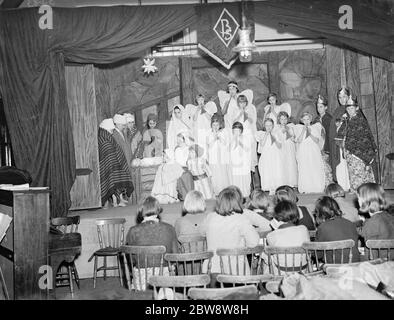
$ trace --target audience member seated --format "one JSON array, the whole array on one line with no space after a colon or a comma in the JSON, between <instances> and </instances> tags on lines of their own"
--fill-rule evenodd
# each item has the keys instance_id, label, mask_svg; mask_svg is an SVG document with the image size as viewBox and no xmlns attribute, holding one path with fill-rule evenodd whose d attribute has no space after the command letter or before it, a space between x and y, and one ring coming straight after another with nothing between
<instances>
[{"instance_id":1,"label":"audience member seated","mask_svg":"<svg viewBox=\"0 0 394 320\"><path fill-rule=\"evenodd\" d=\"M259 237L258 233L247 218L242 214L243 210L242 205L239 199L239 194L232 188L226 188L219 193L217 198L215 212L209 213L203 223L201 229L202 234L206 235L207 241L207 249L214 252L211 270L212 286L216 281L216 274L221 273L220 258L216 254L216 250L223 248L227 249L247 247L256 247L259 243ZM229 266L224 263L224 271L229 274ZM240 274L250 274L250 270L240 270ZM235 270L236 260L231 261L232 266L232 270ZM206 270L207 265L205 262L202 270ZM245 265L243 261L239 261L239 265Z\"/></svg>"},{"instance_id":2,"label":"audience member seated","mask_svg":"<svg viewBox=\"0 0 394 320\"><path fill-rule=\"evenodd\" d=\"M387 210L387 205L385 197L385 193L383 187L375 183L365 183L358 187L357 192L358 201L361 212L369 214L370 218L365 221L361 231L361 234L365 241L372 239L377 240L390 239L394 239L394 215Z\"/></svg>"},{"instance_id":3,"label":"audience member seated","mask_svg":"<svg viewBox=\"0 0 394 320\"><path fill-rule=\"evenodd\" d=\"M349 204L349 202L345 200L346 196L346 194L342 187L339 184L335 183L331 183L326 187L325 192L326 195L336 200L343 214L342 217L352 222L356 222L360 220L360 217L359 217L357 208L353 205Z\"/></svg>"},{"instance_id":4,"label":"audience member seated","mask_svg":"<svg viewBox=\"0 0 394 320\"><path fill-rule=\"evenodd\" d=\"M273 205L271 200L268 194L261 190L255 189L251 194L245 206L243 214L251 221L254 226L258 228L258 232L267 232L272 230L270 223L273 217Z\"/></svg>"},{"instance_id":5,"label":"audience member seated","mask_svg":"<svg viewBox=\"0 0 394 320\"><path fill-rule=\"evenodd\" d=\"M201 192L194 190L188 192L185 198L183 205L182 213L182 217L178 218L175 223L175 230L178 238L181 235L191 235L200 233L200 226L202 222L206 216L205 209L206 211L206 205L205 200Z\"/></svg>"},{"instance_id":6,"label":"audience member seated","mask_svg":"<svg viewBox=\"0 0 394 320\"><path fill-rule=\"evenodd\" d=\"M299 212L298 208L294 202L284 200L277 203L274 210L274 217L270 224L275 230L269 233L266 236L268 246L281 247L301 247L304 242L309 242L310 239L308 230L305 225L301 225L298 223L299 217ZM287 265L288 267L304 265L308 264L307 263L305 254L304 257L299 256L294 259L287 257ZM281 267L286 265L283 257L279 257L279 264ZM303 261L299 261L302 257Z\"/></svg>"},{"instance_id":7,"label":"audience member seated","mask_svg":"<svg viewBox=\"0 0 394 320\"><path fill-rule=\"evenodd\" d=\"M170 224L160 221L160 215L163 209L156 198L149 196L145 200L140 208L139 208L136 220L136 225L131 227L128 232L126 238L126 245L145 246L162 245L166 247L166 253L174 253L178 252L178 246L175 228Z\"/></svg>"},{"instance_id":8,"label":"audience member seated","mask_svg":"<svg viewBox=\"0 0 394 320\"><path fill-rule=\"evenodd\" d=\"M318 227L315 241L320 242L334 241L351 239L355 241L355 245L352 249L352 262L360 262L360 255L358 249L358 233L355 224L344 218L341 210L335 199L327 196L322 196L317 200L315 212L316 214L316 222L318 223ZM326 263L334 263L332 251L327 251ZM335 263L340 263L341 259L341 250L336 250ZM349 261L349 252L344 251L344 261Z\"/></svg>"},{"instance_id":9,"label":"audience member seated","mask_svg":"<svg viewBox=\"0 0 394 320\"><path fill-rule=\"evenodd\" d=\"M284 200L292 202L297 205L298 199L298 198L295 191L292 187L285 185L277 188L275 192L275 203L277 203ZM314 220L312 216L309 212L307 208L303 206L297 206L299 213L299 217L298 224L300 225L304 225L306 226L308 230L312 230L312 231L316 229Z\"/></svg>"},{"instance_id":10,"label":"audience member seated","mask_svg":"<svg viewBox=\"0 0 394 320\"><path fill-rule=\"evenodd\" d=\"M242 204L243 208L243 213L242 213L257 230L259 232L263 232L272 231L269 220L263 215L261 214L265 209L263 208L268 208L269 204L269 197L261 190L255 190L262 193L265 196L260 196L260 205L261 209L256 211L250 209L246 209L247 206L249 206L250 200L244 205L244 199L241 190L236 186L232 185L227 188L235 191L239 202ZM256 199L256 195L254 195L255 201L259 201ZM269 209L274 210L271 205ZM270 215L267 213L267 217ZM254 191L252 194L256 193ZM257 204L254 205L257 207ZM272 214L271 217L272 220Z\"/></svg>"}]
</instances>

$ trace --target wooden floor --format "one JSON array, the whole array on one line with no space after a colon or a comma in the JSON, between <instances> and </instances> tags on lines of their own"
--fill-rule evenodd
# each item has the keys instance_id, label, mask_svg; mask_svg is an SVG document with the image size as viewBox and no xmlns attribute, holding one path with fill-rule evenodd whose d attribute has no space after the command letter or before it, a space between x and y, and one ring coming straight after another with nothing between
<instances>
[{"instance_id":1,"label":"wooden floor","mask_svg":"<svg viewBox=\"0 0 394 320\"><path fill-rule=\"evenodd\" d=\"M74 281L74 293L72 297L69 287L60 287L56 288L56 300L153 300L153 290L148 290L145 292L140 292L130 291L120 286L119 278L114 277L108 277L104 282L103 278L97 278L96 288L93 288L93 279L80 279L80 289L78 289Z\"/></svg>"}]
</instances>

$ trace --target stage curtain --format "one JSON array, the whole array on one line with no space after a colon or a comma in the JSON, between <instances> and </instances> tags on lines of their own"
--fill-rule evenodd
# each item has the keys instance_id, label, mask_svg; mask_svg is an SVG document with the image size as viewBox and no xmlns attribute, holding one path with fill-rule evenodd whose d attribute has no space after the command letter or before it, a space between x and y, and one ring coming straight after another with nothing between
<instances>
[{"instance_id":1,"label":"stage curtain","mask_svg":"<svg viewBox=\"0 0 394 320\"><path fill-rule=\"evenodd\" d=\"M372 3L368 0L350 0L346 1L338 0L295 0L291 1L287 0L270 0L255 3L255 22L272 27L279 30L292 33L303 36L311 35L328 39L331 43L343 45L353 49L392 61L394 60L394 21L393 14L386 11L383 3ZM339 13L339 8L343 5L347 5L352 8L353 16L353 29L348 29L344 30L340 29L338 22L343 13Z\"/></svg>"},{"instance_id":2,"label":"stage curtain","mask_svg":"<svg viewBox=\"0 0 394 320\"><path fill-rule=\"evenodd\" d=\"M67 103L64 65L66 61L81 63L111 63L127 58L148 48L183 30L195 22L194 6L172 6L116 7L53 8L53 30L40 30L39 23L40 15L37 8L0 11L0 86L17 168L29 171L32 177L32 186L49 186L51 190L51 217L66 215L71 203L69 192L75 180L75 158L72 131Z\"/></svg>"}]
</instances>

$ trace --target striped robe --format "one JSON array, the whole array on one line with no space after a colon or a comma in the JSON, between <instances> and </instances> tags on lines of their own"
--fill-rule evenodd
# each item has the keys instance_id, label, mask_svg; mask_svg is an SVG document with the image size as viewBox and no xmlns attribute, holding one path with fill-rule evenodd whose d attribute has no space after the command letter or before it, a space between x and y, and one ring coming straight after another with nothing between
<instances>
[{"instance_id":1,"label":"striped robe","mask_svg":"<svg viewBox=\"0 0 394 320\"><path fill-rule=\"evenodd\" d=\"M101 194L102 206L111 196L116 193L116 190L126 188L127 196L130 196L134 189L127 161L121 148L115 141L112 135L107 131L105 129L99 128L98 135L99 156L100 172Z\"/></svg>"}]
</instances>

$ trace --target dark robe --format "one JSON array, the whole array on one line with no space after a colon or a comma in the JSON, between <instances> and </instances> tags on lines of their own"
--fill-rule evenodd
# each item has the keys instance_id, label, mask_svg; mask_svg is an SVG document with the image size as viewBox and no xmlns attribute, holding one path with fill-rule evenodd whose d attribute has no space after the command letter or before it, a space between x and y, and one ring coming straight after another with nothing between
<instances>
[{"instance_id":1,"label":"dark robe","mask_svg":"<svg viewBox=\"0 0 394 320\"><path fill-rule=\"evenodd\" d=\"M332 116L332 120L329 127L329 135L325 135L329 137L328 140L328 147L330 155L329 159L332 170L333 176L334 181L337 181L336 172L336 168L340 162L340 148L338 144L335 139L337 135L337 130L335 122L337 118L342 118L342 116L346 113L346 109L345 106L338 106L336 110L334 112Z\"/></svg>"},{"instance_id":2,"label":"dark robe","mask_svg":"<svg viewBox=\"0 0 394 320\"><path fill-rule=\"evenodd\" d=\"M330 147L329 140L331 127L331 123L333 118L330 113L325 113L322 118L319 114L315 119L313 123L320 122L324 128L325 132L325 141L323 149L323 151L329 154L330 152ZM335 126L335 122L334 120L334 124Z\"/></svg>"},{"instance_id":3,"label":"dark robe","mask_svg":"<svg viewBox=\"0 0 394 320\"><path fill-rule=\"evenodd\" d=\"M348 120L343 122L337 134L338 138L345 138L345 149L363 161L365 165L370 165L372 161L376 156L377 147L368 122L361 112L357 111L356 115Z\"/></svg>"},{"instance_id":4,"label":"dark robe","mask_svg":"<svg viewBox=\"0 0 394 320\"><path fill-rule=\"evenodd\" d=\"M125 189L128 196L132 193L134 189L127 161L121 148L115 141L112 135L107 131L105 129L99 128L98 135L99 158L100 172L101 196L102 205L104 205L107 200L120 189Z\"/></svg>"}]
</instances>

